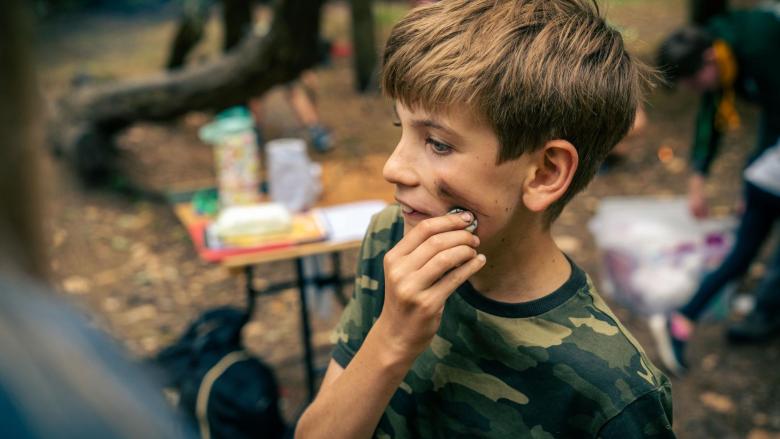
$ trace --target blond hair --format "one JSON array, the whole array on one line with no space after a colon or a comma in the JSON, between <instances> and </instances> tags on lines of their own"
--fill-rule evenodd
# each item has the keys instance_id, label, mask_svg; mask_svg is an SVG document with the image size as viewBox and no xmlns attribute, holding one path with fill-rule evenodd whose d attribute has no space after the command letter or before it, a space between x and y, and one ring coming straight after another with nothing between
<instances>
[{"instance_id":1,"label":"blond hair","mask_svg":"<svg viewBox=\"0 0 780 439\"><path fill-rule=\"evenodd\" d=\"M553 139L564 139L575 145L579 155L579 165L567 192L546 211L548 224L558 216L567 202L587 185L610 150L626 135L632 124L645 85L650 77L650 70L629 55L618 31L608 25L600 14L597 3L586 0L448 0L415 9L395 26L386 45L381 83L385 94L407 106L419 106L433 112L463 105L494 128L501 145L497 163L517 158L524 153L534 151Z\"/></svg>"}]
</instances>

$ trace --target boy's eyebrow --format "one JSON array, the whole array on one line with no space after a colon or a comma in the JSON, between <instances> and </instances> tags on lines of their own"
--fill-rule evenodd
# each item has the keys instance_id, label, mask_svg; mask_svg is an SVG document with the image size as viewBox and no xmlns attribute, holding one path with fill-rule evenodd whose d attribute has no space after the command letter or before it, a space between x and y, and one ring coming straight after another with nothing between
<instances>
[{"instance_id":1,"label":"boy's eyebrow","mask_svg":"<svg viewBox=\"0 0 780 439\"><path fill-rule=\"evenodd\" d=\"M419 120L412 120L411 125L417 127L423 127L436 129L441 131L448 135L453 141L458 142L462 141L462 137L454 130L448 127L442 123L437 121L433 119L421 119Z\"/></svg>"},{"instance_id":2,"label":"boy's eyebrow","mask_svg":"<svg viewBox=\"0 0 780 439\"><path fill-rule=\"evenodd\" d=\"M412 120L411 125L417 127L423 127L437 129L453 137L457 140L463 139L460 135L452 129L448 127L444 124L431 118L421 119ZM401 120L400 119L396 105L398 105L395 102L392 107L395 116L397 120Z\"/></svg>"}]
</instances>

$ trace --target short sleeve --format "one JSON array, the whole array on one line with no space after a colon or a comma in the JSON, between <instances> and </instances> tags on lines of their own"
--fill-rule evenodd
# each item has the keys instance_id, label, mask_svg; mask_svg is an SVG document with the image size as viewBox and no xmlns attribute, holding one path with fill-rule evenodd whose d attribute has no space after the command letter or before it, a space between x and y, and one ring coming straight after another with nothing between
<instances>
[{"instance_id":1,"label":"short sleeve","mask_svg":"<svg viewBox=\"0 0 780 439\"><path fill-rule=\"evenodd\" d=\"M332 357L339 365L345 368L360 348L368 333L381 312L384 300L384 283L383 260L387 251L394 246L403 234L403 224L400 217L398 206L390 206L374 216L361 246L356 273L353 296L345 308L333 335L335 346Z\"/></svg>"},{"instance_id":2,"label":"short sleeve","mask_svg":"<svg viewBox=\"0 0 780 439\"><path fill-rule=\"evenodd\" d=\"M672 439L676 437L672 429L672 409L671 392L669 386L663 386L643 395L624 408L620 413L608 421L599 432L598 437L604 439L631 439L635 438Z\"/></svg>"}]
</instances>

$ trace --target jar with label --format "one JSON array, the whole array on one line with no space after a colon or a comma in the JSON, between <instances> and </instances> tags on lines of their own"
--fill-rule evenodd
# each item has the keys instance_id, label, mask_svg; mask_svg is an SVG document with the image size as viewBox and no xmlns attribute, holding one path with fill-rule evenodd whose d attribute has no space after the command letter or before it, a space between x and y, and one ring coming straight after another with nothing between
<instances>
[{"instance_id":1,"label":"jar with label","mask_svg":"<svg viewBox=\"0 0 780 439\"><path fill-rule=\"evenodd\" d=\"M220 113L214 121L202 127L199 132L200 139L214 146L215 161L220 205L222 207L256 203L259 199L259 177L258 173L260 165L256 136L254 130L254 121L246 107L233 107Z\"/></svg>"}]
</instances>

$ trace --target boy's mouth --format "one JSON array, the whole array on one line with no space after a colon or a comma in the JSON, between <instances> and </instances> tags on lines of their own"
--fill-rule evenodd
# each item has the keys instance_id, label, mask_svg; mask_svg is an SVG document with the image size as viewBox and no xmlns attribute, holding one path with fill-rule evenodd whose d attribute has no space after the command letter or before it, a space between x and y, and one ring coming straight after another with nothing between
<instances>
[{"instance_id":1,"label":"boy's mouth","mask_svg":"<svg viewBox=\"0 0 780 439\"><path fill-rule=\"evenodd\" d=\"M420 210L398 199L396 199L400 206L403 214L408 216L417 217L431 217L434 216L425 211Z\"/></svg>"}]
</instances>

